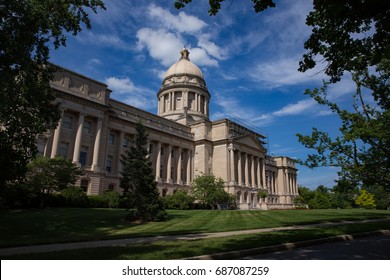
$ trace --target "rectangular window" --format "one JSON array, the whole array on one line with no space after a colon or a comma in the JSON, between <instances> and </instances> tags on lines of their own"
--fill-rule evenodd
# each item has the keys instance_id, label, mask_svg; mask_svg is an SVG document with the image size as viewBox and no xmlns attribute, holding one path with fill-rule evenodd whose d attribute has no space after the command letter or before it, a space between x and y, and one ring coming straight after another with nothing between
<instances>
[{"instance_id":1,"label":"rectangular window","mask_svg":"<svg viewBox=\"0 0 390 280\"><path fill-rule=\"evenodd\" d=\"M123 147L128 148L126 147L130 147L131 142L130 137L124 137Z\"/></svg>"},{"instance_id":2,"label":"rectangular window","mask_svg":"<svg viewBox=\"0 0 390 280\"><path fill-rule=\"evenodd\" d=\"M44 152L46 144L46 139L40 138L39 138L37 142L37 146L39 155L44 155Z\"/></svg>"},{"instance_id":3,"label":"rectangular window","mask_svg":"<svg viewBox=\"0 0 390 280\"><path fill-rule=\"evenodd\" d=\"M106 170L109 174L112 170L113 160L113 156L109 155L108 154L106 161Z\"/></svg>"},{"instance_id":4,"label":"rectangular window","mask_svg":"<svg viewBox=\"0 0 390 280\"><path fill-rule=\"evenodd\" d=\"M115 143L115 134L113 133L109 133L109 137L108 142L110 145L114 145Z\"/></svg>"},{"instance_id":5,"label":"rectangular window","mask_svg":"<svg viewBox=\"0 0 390 280\"><path fill-rule=\"evenodd\" d=\"M88 147L82 146L80 152L80 154L79 161L82 167L85 167L87 163L87 155Z\"/></svg>"},{"instance_id":6,"label":"rectangular window","mask_svg":"<svg viewBox=\"0 0 390 280\"><path fill-rule=\"evenodd\" d=\"M65 159L68 158L69 143L63 142L61 142L59 148L59 155L65 158Z\"/></svg>"},{"instance_id":7,"label":"rectangular window","mask_svg":"<svg viewBox=\"0 0 390 280\"><path fill-rule=\"evenodd\" d=\"M62 127L66 129L72 129L73 123L73 117L69 115L64 115L63 120Z\"/></svg>"},{"instance_id":8,"label":"rectangular window","mask_svg":"<svg viewBox=\"0 0 390 280\"><path fill-rule=\"evenodd\" d=\"M153 154L153 144L150 144L149 147L149 154Z\"/></svg>"},{"instance_id":9,"label":"rectangular window","mask_svg":"<svg viewBox=\"0 0 390 280\"><path fill-rule=\"evenodd\" d=\"M161 156L164 156L164 147L161 147Z\"/></svg>"},{"instance_id":10,"label":"rectangular window","mask_svg":"<svg viewBox=\"0 0 390 280\"><path fill-rule=\"evenodd\" d=\"M91 134L92 132L92 122L88 120L85 120L83 124L83 133L86 134Z\"/></svg>"}]
</instances>

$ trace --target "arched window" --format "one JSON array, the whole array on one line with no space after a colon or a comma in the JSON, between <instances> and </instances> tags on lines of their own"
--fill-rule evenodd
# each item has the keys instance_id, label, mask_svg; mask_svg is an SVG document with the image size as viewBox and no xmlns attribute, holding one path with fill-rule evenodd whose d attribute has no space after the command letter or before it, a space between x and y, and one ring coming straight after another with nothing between
<instances>
[{"instance_id":1,"label":"arched window","mask_svg":"<svg viewBox=\"0 0 390 280\"><path fill-rule=\"evenodd\" d=\"M89 180L87 179L81 179L80 186L81 187L83 191L87 193L88 192L89 184Z\"/></svg>"}]
</instances>

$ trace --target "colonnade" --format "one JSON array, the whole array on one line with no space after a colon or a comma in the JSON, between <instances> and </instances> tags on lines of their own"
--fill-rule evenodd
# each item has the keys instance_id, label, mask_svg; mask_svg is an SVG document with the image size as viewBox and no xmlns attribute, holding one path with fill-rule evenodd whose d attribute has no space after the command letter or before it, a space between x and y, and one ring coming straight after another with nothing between
<instances>
[{"instance_id":1,"label":"colonnade","mask_svg":"<svg viewBox=\"0 0 390 280\"><path fill-rule=\"evenodd\" d=\"M193 177L192 170L192 150L187 148L183 148L179 146L174 146L168 143L163 143L160 141L155 141L153 146L156 146L155 157L156 158L155 163L156 161L155 167L156 181L160 183L176 184L181 185L190 185ZM167 151L163 153L166 149ZM176 172L173 170L176 169Z\"/></svg>"},{"instance_id":2,"label":"colonnade","mask_svg":"<svg viewBox=\"0 0 390 280\"><path fill-rule=\"evenodd\" d=\"M86 114L80 112L78 115L77 125L76 129L76 133L74 138L72 158L72 162L79 165L82 139L83 132ZM91 169L94 171L98 171L99 167L98 166L98 159L100 146L101 142L102 132L102 127L103 119L96 116L91 117L96 120L97 126L96 124L95 138L93 146L93 151L92 164ZM54 131L53 136L52 147L50 157L52 158L58 155L58 151L60 142L60 134L63 127L63 122L65 110L61 110L61 117L58 125ZM48 143L47 141L46 145L47 147Z\"/></svg>"},{"instance_id":3,"label":"colonnade","mask_svg":"<svg viewBox=\"0 0 390 280\"><path fill-rule=\"evenodd\" d=\"M230 166L230 185L236 185L244 187L254 187L261 188L265 187L264 181L265 175L265 162L263 157L244 152L240 150L231 143L228 148L229 152Z\"/></svg>"},{"instance_id":4,"label":"colonnade","mask_svg":"<svg viewBox=\"0 0 390 280\"><path fill-rule=\"evenodd\" d=\"M208 101L206 97L202 94L197 92L181 91L170 91L160 95L159 99L158 114L165 113L170 111L174 111L178 109L184 109L186 106L190 110L200 112L208 116L209 107L208 109ZM176 98L179 94L181 98L181 103L179 107L176 103L177 99Z\"/></svg>"}]
</instances>

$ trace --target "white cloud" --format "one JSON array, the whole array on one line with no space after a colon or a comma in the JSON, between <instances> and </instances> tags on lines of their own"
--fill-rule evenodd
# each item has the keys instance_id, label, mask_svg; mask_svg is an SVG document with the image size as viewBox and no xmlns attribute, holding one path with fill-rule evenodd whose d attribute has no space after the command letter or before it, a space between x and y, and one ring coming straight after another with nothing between
<instances>
[{"instance_id":1,"label":"white cloud","mask_svg":"<svg viewBox=\"0 0 390 280\"><path fill-rule=\"evenodd\" d=\"M76 37L77 40L83 43L87 43L97 45L100 47L112 47L116 49L125 50L129 51L133 49L133 48L130 44L123 40L117 35L113 34L96 34L92 32L86 32L81 35Z\"/></svg>"},{"instance_id":2,"label":"white cloud","mask_svg":"<svg viewBox=\"0 0 390 280\"><path fill-rule=\"evenodd\" d=\"M168 10L164 9L153 4L151 4L148 9L148 13L151 18L160 22L165 28L181 32L192 34L196 33L200 31L208 25L205 22L194 16L186 14L185 12L179 12L177 16L173 14Z\"/></svg>"},{"instance_id":3,"label":"white cloud","mask_svg":"<svg viewBox=\"0 0 390 280\"><path fill-rule=\"evenodd\" d=\"M317 102L312 99L305 99L299 101L295 103L289 104L279 110L272 113L272 115L279 117L283 116L294 115L298 115L303 113L317 104Z\"/></svg>"},{"instance_id":4,"label":"white cloud","mask_svg":"<svg viewBox=\"0 0 390 280\"><path fill-rule=\"evenodd\" d=\"M218 66L218 62L217 60L212 58L209 56L208 55L205 49L199 48L193 48L191 49L190 50L190 58L196 65L201 66Z\"/></svg>"},{"instance_id":5,"label":"white cloud","mask_svg":"<svg viewBox=\"0 0 390 280\"><path fill-rule=\"evenodd\" d=\"M137 45L138 49L141 50L146 47L151 57L157 60L162 64L167 67L178 61L179 57L179 51L183 48L184 44L181 38L177 37L177 35L168 31L164 29L154 30L150 28L143 28L138 31L136 36L138 40Z\"/></svg>"},{"instance_id":6,"label":"white cloud","mask_svg":"<svg viewBox=\"0 0 390 280\"><path fill-rule=\"evenodd\" d=\"M302 73L298 71L298 64L299 58L286 58L275 61L261 62L256 65L254 70L251 69L250 77L254 80L263 83L266 87L272 88L299 84L316 81L317 82L323 80L326 76L316 69Z\"/></svg>"},{"instance_id":7,"label":"white cloud","mask_svg":"<svg viewBox=\"0 0 390 280\"><path fill-rule=\"evenodd\" d=\"M122 78L110 77L106 79L106 82L109 88L115 92L122 93L120 94L127 93L131 93L135 91L137 89L136 88L133 82L128 78Z\"/></svg>"},{"instance_id":8,"label":"white cloud","mask_svg":"<svg viewBox=\"0 0 390 280\"><path fill-rule=\"evenodd\" d=\"M149 89L143 87L137 86L128 78L109 77L105 81L109 88L113 91L111 95L112 98L139 108L147 110L148 109L154 109L157 105L157 101L155 97L155 92Z\"/></svg>"}]
</instances>

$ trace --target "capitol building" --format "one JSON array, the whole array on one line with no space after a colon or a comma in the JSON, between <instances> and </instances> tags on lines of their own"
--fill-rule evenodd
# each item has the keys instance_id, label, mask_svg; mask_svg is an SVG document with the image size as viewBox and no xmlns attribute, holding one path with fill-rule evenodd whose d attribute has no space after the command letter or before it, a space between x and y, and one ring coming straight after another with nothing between
<instances>
[{"instance_id":1,"label":"capitol building","mask_svg":"<svg viewBox=\"0 0 390 280\"><path fill-rule=\"evenodd\" d=\"M190 61L188 49L183 49L180 54L180 60L167 69L160 89L157 92L158 106L156 115L110 98L111 91L107 85L71 71L61 68L56 72L51 87L62 108L61 119L56 129L38 138L38 148L43 155L50 157L60 155L71 160L83 168L84 174L78 181L79 186L89 195L96 195L108 190L123 191L119 186L121 168L120 157L131 144L136 133L135 124L141 121L148 131L148 147L157 186L161 196L172 195L176 190L183 189L190 192L192 182L196 176L203 174L212 174L225 180L225 190L237 196L237 204L240 209L259 209L292 208L294 197L298 196L297 179L297 170L294 160L285 156L268 156L266 148L266 136L249 128L238 121L223 119L213 121L209 120L209 106L211 95L206 85L205 77L199 68ZM264 190L264 195L259 196L258 190Z\"/></svg>"}]
</instances>

